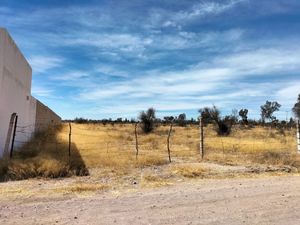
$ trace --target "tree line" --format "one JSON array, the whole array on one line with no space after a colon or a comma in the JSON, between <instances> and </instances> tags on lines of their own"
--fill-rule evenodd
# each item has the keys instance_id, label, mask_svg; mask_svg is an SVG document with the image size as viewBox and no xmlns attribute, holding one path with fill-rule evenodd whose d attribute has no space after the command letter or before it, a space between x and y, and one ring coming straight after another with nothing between
<instances>
[{"instance_id":1,"label":"tree line","mask_svg":"<svg viewBox=\"0 0 300 225\"><path fill-rule=\"evenodd\" d=\"M231 114L229 115L222 116L220 110L215 106L209 107L205 107L198 110L199 114L202 119L204 124L216 124L218 135L226 135L230 134L232 126L235 124L239 124L245 126L261 125L270 126L287 126L291 127L295 125L295 120L291 117L289 121L279 121L274 114L276 112L280 110L281 106L278 102L274 101L267 101L262 105L260 107L260 114L261 118L258 120L249 119L248 116L249 110L245 108L239 110L233 109ZM95 120L88 119L82 118L76 118L73 120L68 120L68 122L83 123L101 123L104 125L109 124L113 125L122 123L123 124L135 123L139 122L140 125L144 133L148 133L152 132L157 124L168 124L172 123L181 126L185 126L189 124L198 124L199 119L189 118L188 120L185 113L182 113L177 116L166 116L162 119L156 117L156 112L154 108L150 108L145 111L140 112L137 119L118 118L114 120L110 118L109 119ZM300 119L300 93L296 102L292 110L296 118Z\"/></svg>"}]
</instances>

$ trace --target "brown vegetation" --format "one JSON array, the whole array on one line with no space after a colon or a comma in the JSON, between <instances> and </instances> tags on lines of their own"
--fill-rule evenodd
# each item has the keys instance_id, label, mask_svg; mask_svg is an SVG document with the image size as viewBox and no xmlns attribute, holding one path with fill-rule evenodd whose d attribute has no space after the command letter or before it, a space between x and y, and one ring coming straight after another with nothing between
<instances>
[{"instance_id":1,"label":"brown vegetation","mask_svg":"<svg viewBox=\"0 0 300 225\"><path fill-rule=\"evenodd\" d=\"M93 124L72 124L72 141L71 158L68 157L68 142L69 126L65 123L61 128L51 129L46 133L37 135L33 140L17 152L12 160L6 161L2 160L0 170L2 180L15 180L36 177L47 177L52 178L75 175L87 175L90 171L95 179L104 179L104 185L93 184L91 188L101 189L113 180L115 181L122 177L126 180L130 176L136 179L142 171L146 171L141 181L144 185L148 182L155 185L166 183L175 176L186 178L206 177L210 170L202 166L199 151L199 130L197 125L189 125L185 127L175 126L171 134L170 145L172 163L169 164L167 148L168 125L159 125L153 133L146 134L138 128L139 155L136 160L135 137L134 124L111 125ZM300 170L300 158L296 152L295 130L283 130L258 127L252 129L243 127L233 127L231 134L225 137L218 136L211 125L204 128L204 140L205 154L204 161L226 165L241 165L245 166L264 165L290 166ZM90 189L88 186L77 187L73 190ZM67 190L72 192L73 187ZM159 172L155 174L159 167Z\"/></svg>"},{"instance_id":2,"label":"brown vegetation","mask_svg":"<svg viewBox=\"0 0 300 225\"><path fill-rule=\"evenodd\" d=\"M45 132L36 134L32 141L24 145L22 148L15 152L12 159L4 158L0 161L0 180L18 180L36 177L53 178L70 176L75 175L88 175L88 171L77 149L75 144L72 145L73 153L71 158L68 157L68 142L62 140L58 140L59 133L62 132L62 127L53 127Z\"/></svg>"}]
</instances>

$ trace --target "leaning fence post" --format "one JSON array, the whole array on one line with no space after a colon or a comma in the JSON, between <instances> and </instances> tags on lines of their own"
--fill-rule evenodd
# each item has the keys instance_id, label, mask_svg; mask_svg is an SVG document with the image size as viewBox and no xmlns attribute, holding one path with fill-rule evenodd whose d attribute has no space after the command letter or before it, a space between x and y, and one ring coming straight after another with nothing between
<instances>
[{"instance_id":1,"label":"leaning fence post","mask_svg":"<svg viewBox=\"0 0 300 225\"><path fill-rule=\"evenodd\" d=\"M71 123L69 123L69 147L68 151L69 149L68 155L69 153L69 158L70 160L71 152L71 132L72 130Z\"/></svg>"},{"instance_id":2,"label":"leaning fence post","mask_svg":"<svg viewBox=\"0 0 300 225\"><path fill-rule=\"evenodd\" d=\"M14 127L12 140L10 154L10 158L12 158L14 147L15 138L16 134L17 123L18 119L18 115L16 115L15 118L15 122Z\"/></svg>"},{"instance_id":3,"label":"leaning fence post","mask_svg":"<svg viewBox=\"0 0 300 225\"><path fill-rule=\"evenodd\" d=\"M137 159L139 151L138 146L138 142L137 129L138 123L136 123L135 126L135 133L136 147L136 159Z\"/></svg>"},{"instance_id":4,"label":"leaning fence post","mask_svg":"<svg viewBox=\"0 0 300 225\"><path fill-rule=\"evenodd\" d=\"M11 140L13 129L15 118L17 114L16 113L12 113L10 120L8 129L7 133L6 140L4 148L4 155L5 157L9 157L10 154L9 149L11 142Z\"/></svg>"},{"instance_id":5,"label":"leaning fence post","mask_svg":"<svg viewBox=\"0 0 300 225\"><path fill-rule=\"evenodd\" d=\"M300 121L298 118L297 123L297 148L299 154L300 152Z\"/></svg>"},{"instance_id":6,"label":"leaning fence post","mask_svg":"<svg viewBox=\"0 0 300 225\"><path fill-rule=\"evenodd\" d=\"M205 154L204 149L204 136L203 125L203 121L202 116L199 117L199 121L200 137L200 153L202 160L204 157L204 152Z\"/></svg>"},{"instance_id":7,"label":"leaning fence post","mask_svg":"<svg viewBox=\"0 0 300 225\"><path fill-rule=\"evenodd\" d=\"M170 127L167 140L167 148L168 152L169 162L171 162L170 146L170 137L172 130L173 125L173 121L172 120Z\"/></svg>"}]
</instances>

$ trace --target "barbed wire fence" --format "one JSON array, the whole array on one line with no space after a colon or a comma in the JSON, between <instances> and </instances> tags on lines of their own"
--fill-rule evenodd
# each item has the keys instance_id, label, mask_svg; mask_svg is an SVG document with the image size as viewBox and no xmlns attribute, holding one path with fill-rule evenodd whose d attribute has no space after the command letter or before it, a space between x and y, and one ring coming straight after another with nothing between
<instances>
[{"instance_id":1,"label":"barbed wire fence","mask_svg":"<svg viewBox=\"0 0 300 225\"><path fill-rule=\"evenodd\" d=\"M210 155L219 154L224 158L228 156L238 158L257 157L269 154L276 153L281 156L289 156L296 153L300 154L300 129L299 120L295 123L297 124L296 128L288 126L284 127L260 126L262 125L252 126L243 125L238 123L232 126L232 130L230 135L217 135L217 127L212 127L212 125L203 124L202 120L200 118L200 153L204 159L211 159Z\"/></svg>"},{"instance_id":2,"label":"barbed wire fence","mask_svg":"<svg viewBox=\"0 0 300 225\"><path fill-rule=\"evenodd\" d=\"M97 154L104 154L117 155L119 156L131 153L135 155L136 159L145 156L150 155L168 159L171 163L173 156L179 157L180 153L189 152L190 148L183 148L184 143L176 143L172 140L177 128L173 129L173 124L167 126L164 131L157 134L151 139L147 140L148 136L143 134L137 123L131 127L122 135L122 131L119 132L120 136L115 138L113 134L118 128L112 127L111 131L107 124L107 129L104 129L105 136L94 133L94 128L86 128L78 124L77 123L73 129L73 124L69 123L70 124L63 124L63 130L59 132L64 137L63 139L59 138L57 139L49 138L49 136L56 136L56 129L59 125L55 126L53 125L49 126L47 130L48 134L47 138L40 140L43 144L54 144L57 148L64 143L68 148L61 151L67 151L70 158L71 155L74 142L77 148L83 152L86 151L91 151L97 149ZM38 124L32 124L30 125L21 126L17 125L13 141L16 147L19 147L26 144L36 136L35 131L37 130ZM183 154L180 158L188 158L190 154ZM188 136L189 129L186 129L187 134L183 136ZM161 137L160 141L156 140L157 136ZM197 152L194 152L194 156L197 156ZM193 140L189 140L188 142L193 142ZM49 130L53 130L50 133ZM161 140L164 143L160 143Z\"/></svg>"},{"instance_id":3,"label":"barbed wire fence","mask_svg":"<svg viewBox=\"0 0 300 225\"><path fill-rule=\"evenodd\" d=\"M102 148L106 146L106 150L105 153L115 154L130 153L134 154L136 159L142 156L149 154L154 155L160 157L166 157L170 161L172 161L172 155L175 155L180 152L184 152L184 150L177 151L178 148L182 149L183 143L178 144L173 142L172 139L176 130L173 130L173 124L167 125L165 129L156 133L154 131L154 137L150 140L144 140L152 136L144 135L142 131L138 128L139 123L129 125L129 130L123 132L124 136L121 136L113 138L113 135L109 133L109 127L106 131L107 136L106 138L96 135L85 133L93 131L89 128L84 128L77 126L76 127L77 132L73 132L74 140L80 148L82 150L89 151L88 146L94 147L98 145ZM78 137L80 136L88 138L100 138L94 142L86 142L82 143L78 142ZM99 154L104 153L103 149L99 151ZM159 135L161 140L155 140ZM112 131L115 132L117 128L113 128ZM113 153L112 149L116 150L118 151ZM118 132L122 134L122 130ZM197 155L197 152L194 154Z\"/></svg>"},{"instance_id":4,"label":"barbed wire fence","mask_svg":"<svg viewBox=\"0 0 300 225\"><path fill-rule=\"evenodd\" d=\"M246 133L253 129L238 125L234 127L233 132L239 133L239 136L232 135L226 136L217 135L212 128L203 123L203 119L199 119L199 125L189 125L182 127L172 124L161 125L162 129L155 131L153 136L148 136L143 134L139 127L139 123L128 125L125 130L120 129L117 134L113 133L119 128L107 125L100 124L92 125L86 127L79 124L65 123L61 125L50 125L47 130L48 132L48 137L41 140L42 144L51 144L61 151L66 151L70 159L76 149L72 149L75 144L80 152L91 152L98 155L108 155L112 157L121 157L131 155L137 160L142 157L151 155L157 157L166 159L170 162L174 160L178 162L191 159L204 160L209 159L210 154L222 154L224 158L227 155L237 157L245 157L249 155L257 155L264 151L272 150L288 154L292 152L300 152L300 131L299 120L297 123L297 129L285 130L283 135L281 131L275 128L269 132L265 131L255 137L247 137ZM27 144L38 132L45 129L45 124L17 125L11 145L18 147ZM57 129L62 126L59 137L57 137ZM12 147L11 158L13 154L13 149ZM281 135L279 140L278 138L279 133ZM56 138L49 138L51 136Z\"/></svg>"}]
</instances>

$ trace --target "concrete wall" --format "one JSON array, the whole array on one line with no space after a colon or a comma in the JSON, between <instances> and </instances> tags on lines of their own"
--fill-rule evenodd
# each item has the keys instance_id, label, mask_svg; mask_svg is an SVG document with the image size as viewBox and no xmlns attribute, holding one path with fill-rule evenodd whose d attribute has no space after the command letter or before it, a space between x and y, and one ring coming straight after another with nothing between
<instances>
[{"instance_id":1,"label":"concrete wall","mask_svg":"<svg viewBox=\"0 0 300 225\"><path fill-rule=\"evenodd\" d=\"M35 127L35 131L38 132L42 131L46 129L50 126L54 126L60 124L62 119L49 108L42 103L40 101L36 100L36 114Z\"/></svg>"},{"instance_id":2,"label":"concrete wall","mask_svg":"<svg viewBox=\"0 0 300 225\"><path fill-rule=\"evenodd\" d=\"M31 91L32 69L8 33L4 29L0 29L0 127L1 125L0 134L0 156L2 156L6 139L10 118L12 113L18 113L18 125L23 126L35 123L35 115L31 114L33 110L30 105L31 99ZM19 142L25 141L29 138L25 135L19 137ZM34 127L28 129L34 130Z\"/></svg>"},{"instance_id":3,"label":"concrete wall","mask_svg":"<svg viewBox=\"0 0 300 225\"><path fill-rule=\"evenodd\" d=\"M31 96L31 91L32 69L6 30L0 28L0 157L2 157L9 127L10 118L13 113L17 113L18 117L18 128L20 132L17 133L16 140L16 148L24 142L28 141L36 130L40 130L46 127L45 124L51 124L52 120L56 123L60 123L60 118L51 110L40 102ZM44 124L41 128L36 126L37 125Z\"/></svg>"}]
</instances>

